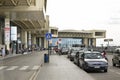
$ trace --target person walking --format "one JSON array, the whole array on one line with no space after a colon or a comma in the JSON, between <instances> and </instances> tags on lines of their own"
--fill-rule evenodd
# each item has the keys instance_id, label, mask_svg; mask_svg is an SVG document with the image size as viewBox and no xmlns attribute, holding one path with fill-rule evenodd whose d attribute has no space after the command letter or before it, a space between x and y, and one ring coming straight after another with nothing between
<instances>
[{"instance_id":1,"label":"person walking","mask_svg":"<svg viewBox=\"0 0 120 80\"><path fill-rule=\"evenodd\" d=\"M102 53L102 54L107 61L108 59L106 55L108 54L106 52L107 48L105 48Z\"/></svg>"}]
</instances>

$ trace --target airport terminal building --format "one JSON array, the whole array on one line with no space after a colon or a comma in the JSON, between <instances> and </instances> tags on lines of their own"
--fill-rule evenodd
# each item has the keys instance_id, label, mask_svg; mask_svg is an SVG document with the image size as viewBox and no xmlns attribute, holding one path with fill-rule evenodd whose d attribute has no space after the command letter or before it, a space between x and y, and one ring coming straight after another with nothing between
<instances>
[{"instance_id":1,"label":"airport terminal building","mask_svg":"<svg viewBox=\"0 0 120 80\"><path fill-rule=\"evenodd\" d=\"M35 46L47 48L48 46L48 40L46 40L45 35L46 33L50 33L52 34L52 38L50 42L50 45L57 46L55 45L61 44L64 46L69 46L76 43L77 44L83 44L86 46L96 46L96 39L99 38L105 38L106 36L106 30L60 30L56 27L50 27L49 22L49 15L46 15L46 12L47 0L1 0L0 3L0 45L4 45L7 47L5 48L9 50L12 48L17 46L17 48L18 50L22 48L32 48L32 46L36 47Z\"/></svg>"}]
</instances>

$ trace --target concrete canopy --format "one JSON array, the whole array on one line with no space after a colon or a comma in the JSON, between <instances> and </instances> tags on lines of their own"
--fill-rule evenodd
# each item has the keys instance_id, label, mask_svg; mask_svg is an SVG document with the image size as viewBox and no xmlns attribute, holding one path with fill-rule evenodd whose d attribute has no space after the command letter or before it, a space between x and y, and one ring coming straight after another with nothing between
<instances>
[{"instance_id":1,"label":"concrete canopy","mask_svg":"<svg viewBox=\"0 0 120 80\"><path fill-rule=\"evenodd\" d=\"M0 0L0 16L4 17L5 19L8 15L10 19L10 20L13 24L18 26L22 29L26 31L32 31L34 33L41 33L41 31L43 31L42 33L48 31L47 27L45 25L46 21L46 17L45 13L46 9L47 0Z\"/></svg>"}]
</instances>

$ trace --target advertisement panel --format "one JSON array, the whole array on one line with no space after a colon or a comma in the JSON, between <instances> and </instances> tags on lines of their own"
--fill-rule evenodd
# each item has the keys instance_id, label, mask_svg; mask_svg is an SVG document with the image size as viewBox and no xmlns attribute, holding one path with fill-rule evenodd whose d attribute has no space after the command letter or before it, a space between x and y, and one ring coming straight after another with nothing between
<instances>
[{"instance_id":1,"label":"advertisement panel","mask_svg":"<svg viewBox=\"0 0 120 80\"><path fill-rule=\"evenodd\" d=\"M16 41L17 39L17 27L15 26L11 26L11 39L12 41Z\"/></svg>"}]
</instances>

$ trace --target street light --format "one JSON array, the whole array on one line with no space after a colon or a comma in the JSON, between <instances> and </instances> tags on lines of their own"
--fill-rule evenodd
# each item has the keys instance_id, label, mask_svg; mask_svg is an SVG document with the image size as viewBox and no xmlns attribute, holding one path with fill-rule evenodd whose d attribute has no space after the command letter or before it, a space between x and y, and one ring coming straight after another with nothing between
<instances>
[{"instance_id":1,"label":"street light","mask_svg":"<svg viewBox=\"0 0 120 80\"><path fill-rule=\"evenodd\" d=\"M113 41L113 39L104 39L104 42L108 42L108 45L107 45L109 48L109 42Z\"/></svg>"}]
</instances>

